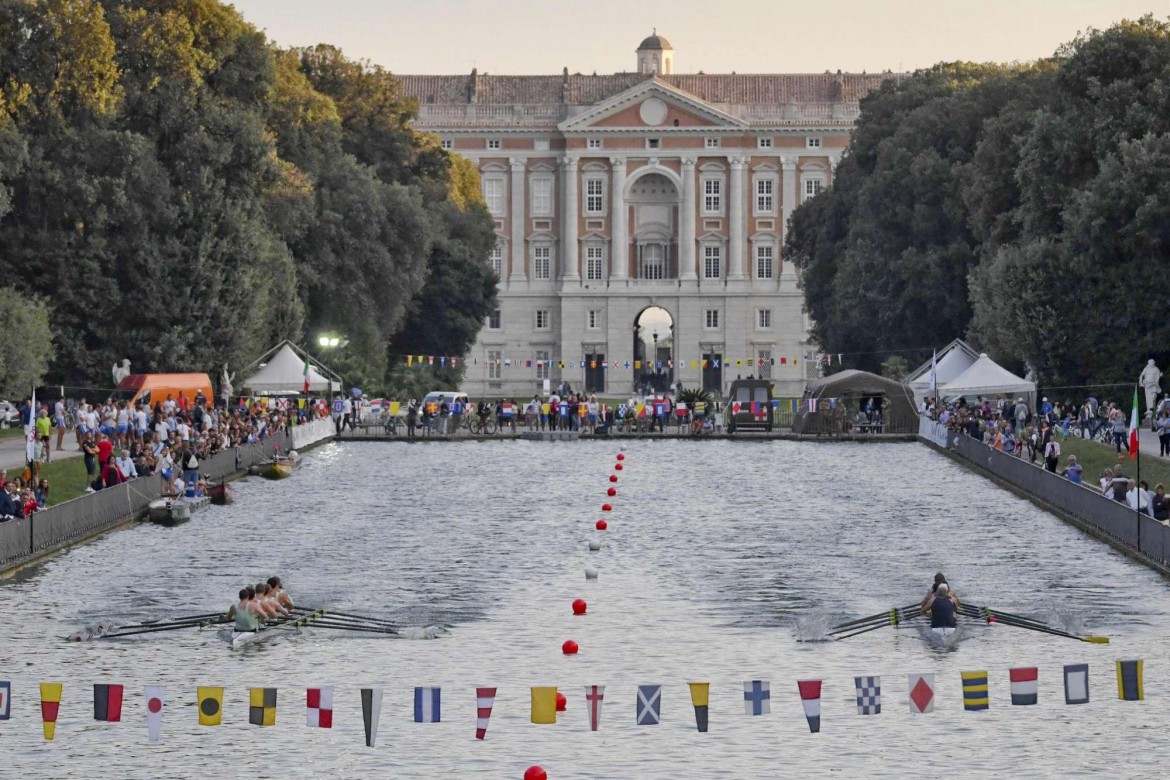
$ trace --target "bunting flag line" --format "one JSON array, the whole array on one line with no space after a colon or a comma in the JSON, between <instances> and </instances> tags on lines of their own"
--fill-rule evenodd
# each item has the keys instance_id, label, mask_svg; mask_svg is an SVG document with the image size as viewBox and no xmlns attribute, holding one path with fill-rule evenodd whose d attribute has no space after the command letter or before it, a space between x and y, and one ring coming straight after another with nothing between
<instances>
[{"instance_id":1,"label":"bunting flag line","mask_svg":"<svg viewBox=\"0 0 1170 780\"><path fill-rule=\"evenodd\" d=\"M820 729L821 693L822 680L804 680L797 682L804 712L811 732L818 733Z\"/></svg>"},{"instance_id":2,"label":"bunting flag line","mask_svg":"<svg viewBox=\"0 0 1170 780\"><path fill-rule=\"evenodd\" d=\"M765 714L770 714L770 682L765 680L744 681L744 696L745 714L752 716L759 716Z\"/></svg>"},{"instance_id":3,"label":"bunting flag line","mask_svg":"<svg viewBox=\"0 0 1170 780\"><path fill-rule=\"evenodd\" d=\"M1087 704L1089 701L1088 668L1087 664L1064 665L1064 687L1066 704L1070 705L1079 704Z\"/></svg>"},{"instance_id":4,"label":"bunting flag line","mask_svg":"<svg viewBox=\"0 0 1170 780\"><path fill-rule=\"evenodd\" d=\"M1024 667L1022 668L1013 668L1009 670L1009 676L1011 691L1011 705L1036 705L1038 701L1038 667Z\"/></svg>"},{"instance_id":5,"label":"bunting flag line","mask_svg":"<svg viewBox=\"0 0 1170 780\"><path fill-rule=\"evenodd\" d=\"M914 674L908 675L909 700L910 712L918 714L923 714L933 711L934 704L935 674Z\"/></svg>"},{"instance_id":6,"label":"bunting flag line","mask_svg":"<svg viewBox=\"0 0 1170 780\"><path fill-rule=\"evenodd\" d=\"M361 697L366 747L375 747L383 692L381 688L361 688Z\"/></svg>"},{"instance_id":7,"label":"bunting flag line","mask_svg":"<svg viewBox=\"0 0 1170 780\"><path fill-rule=\"evenodd\" d=\"M165 686L153 685L144 686L146 702L146 718L148 729L148 738L151 743L158 742L161 737L162 715L165 703Z\"/></svg>"},{"instance_id":8,"label":"bunting flag line","mask_svg":"<svg viewBox=\"0 0 1170 780\"><path fill-rule=\"evenodd\" d=\"M531 722L535 724L556 724L556 687L552 686L531 687Z\"/></svg>"},{"instance_id":9,"label":"bunting flag line","mask_svg":"<svg viewBox=\"0 0 1170 780\"><path fill-rule=\"evenodd\" d=\"M0 681L0 720L9 720L11 709L11 681Z\"/></svg>"},{"instance_id":10,"label":"bunting flag line","mask_svg":"<svg viewBox=\"0 0 1170 780\"><path fill-rule=\"evenodd\" d=\"M249 688L249 724L264 727L276 726L277 688Z\"/></svg>"},{"instance_id":11,"label":"bunting flag line","mask_svg":"<svg viewBox=\"0 0 1170 780\"><path fill-rule=\"evenodd\" d=\"M307 688L307 696L306 723L308 727L323 728L332 728L332 715L333 687L328 687Z\"/></svg>"},{"instance_id":12,"label":"bunting flag line","mask_svg":"<svg viewBox=\"0 0 1170 780\"><path fill-rule=\"evenodd\" d=\"M988 675L985 669L976 671L961 671L964 709L968 711L980 711L989 709L989 696Z\"/></svg>"},{"instance_id":13,"label":"bunting flag line","mask_svg":"<svg viewBox=\"0 0 1170 780\"><path fill-rule=\"evenodd\" d=\"M695 712L697 729L700 732L708 732L708 712L709 690L710 684L706 682L689 682L688 684Z\"/></svg>"},{"instance_id":14,"label":"bunting flag line","mask_svg":"<svg viewBox=\"0 0 1170 780\"><path fill-rule=\"evenodd\" d=\"M879 676L856 676L855 683L858 711L859 715L876 715L881 713L881 689Z\"/></svg>"},{"instance_id":15,"label":"bunting flag line","mask_svg":"<svg viewBox=\"0 0 1170 780\"><path fill-rule=\"evenodd\" d=\"M59 708L62 694L63 684L59 682L43 682L39 683L41 699L41 708L43 724L43 734L45 740L54 740L55 728L59 712Z\"/></svg>"},{"instance_id":16,"label":"bunting flag line","mask_svg":"<svg viewBox=\"0 0 1170 780\"><path fill-rule=\"evenodd\" d=\"M639 685L637 694L636 711L636 725L660 725L661 685Z\"/></svg>"},{"instance_id":17,"label":"bunting flag line","mask_svg":"<svg viewBox=\"0 0 1170 780\"><path fill-rule=\"evenodd\" d=\"M440 709L441 689L437 687L414 687L414 722L423 723L440 722L441 713Z\"/></svg>"},{"instance_id":18,"label":"bunting flag line","mask_svg":"<svg viewBox=\"0 0 1170 780\"><path fill-rule=\"evenodd\" d=\"M1143 660L1117 660L1116 667L1119 699L1129 701L1139 701L1144 699L1143 680Z\"/></svg>"},{"instance_id":19,"label":"bunting flag line","mask_svg":"<svg viewBox=\"0 0 1170 780\"><path fill-rule=\"evenodd\" d=\"M220 725L222 718L223 687L197 687L198 717L200 725L209 726L216 726Z\"/></svg>"},{"instance_id":20,"label":"bunting flag line","mask_svg":"<svg viewBox=\"0 0 1170 780\"><path fill-rule=\"evenodd\" d=\"M494 704L497 689L493 687L476 687L477 707L477 721L475 738L481 740L485 739L487 728Z\"/></svg>"},{"instance_id":21,"label":"bunting flag line","mask_svg":"<svg viewBox=\"0 0 1170 780\"><path fill-rule=\"evenodd\" d=\"M594 686L585 686L587 707L591 731L598 731L604 697L605 686L592 685Z\"/></svg>"},{"instance_id":22,"label":"bunting flag line","mask_svg":"<svg viewBox=\"0 0 1170 780\"><path fill-rule=\"evenodd\" d=\"M116 722L121 721L121 710L123 695L123 686L119 684L94 684L94 719L99 721Z\"/></svg>"}]
</instances>

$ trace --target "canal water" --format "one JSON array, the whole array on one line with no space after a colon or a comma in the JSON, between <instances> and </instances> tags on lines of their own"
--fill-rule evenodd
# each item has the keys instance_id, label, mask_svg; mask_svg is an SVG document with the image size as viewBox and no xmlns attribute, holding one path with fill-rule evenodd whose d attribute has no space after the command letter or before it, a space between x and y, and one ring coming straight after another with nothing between
<instances>
[{"instance_id":1,"label":"canal water","mask_svg":"<svg viewBox=\"0 0 1170 780\"><path fill-rule=\"evenodd\" d=\"M613 471L618 444L502 442L331 445L314 450L294 477L279 483L253 478L238 484L236 505L208 510L177 529L140 524L67 552L0 586L0 678L13 681L12 720L0 723L3 762L13 777L520 778L530 764L541 764L552 778L993 777L1150 776L1161 769L1170 694L1166 647L1170 590L1159 576L919 444L626 441L624 470ZM229 606L240 586L278 572L299 604L385 617L410 628L403 639L311 629L233 652L213 631L164 632L126 640L70 644L62 638L82 626L205 612ZM941 568L965 600L1113 637L1104 646L1000 626L973 626L953 650L933 649L914 630L886 628L840 642L813 642L813 628L917 601ZM529 724L529 686L558 685L569 701L556 726ZM56 679L66 685L54 743L42 741L36 683ZM1145 702L1118 702L1113 663L1118 658L1145 658ZM332 731L305 728L304 688L336 685ZM120 724L92 720L94 682L123 683L127 692ZM247 687L278 687L277 726L265 730L248 725ZM983 669L990 674L991 710L963 712L959 671ZM1040 705L1011 707L1008 668L1040 667ZM143 695L144 684L168 686L162 742L147 743ZM359 688L385 688L377 748L364 747ZM881 675L884 712L875 718L856 714L853 676ZM936 674L936 711L912 715L907 704L907 674ZM795 681L823 678L822 732L809 734ZM197 726L197 685L226 687L223 726ZM1064 705L1061 668L1088 662L1091 704ZM662 684L662 725L635 726L637 685ZM442 687L442 723L413 723L413 686ZM494 686L499 691L485 741L475 741L475 686ZM710 681L710 732L697 734L687 681ZM771 715L745 716L743 682L770 680ZM589 731L584 685L606 685L600 732ZM593 529L607 499L615 505L604 534ZM560 644L571 637L581 645L578 657L562 657ZM586 598L588 616L572 617L570 601ZM604 496L612 473L620 475L615 499ZM585 581L590 564L601 577Z\"/></svg>"}]
</instances>

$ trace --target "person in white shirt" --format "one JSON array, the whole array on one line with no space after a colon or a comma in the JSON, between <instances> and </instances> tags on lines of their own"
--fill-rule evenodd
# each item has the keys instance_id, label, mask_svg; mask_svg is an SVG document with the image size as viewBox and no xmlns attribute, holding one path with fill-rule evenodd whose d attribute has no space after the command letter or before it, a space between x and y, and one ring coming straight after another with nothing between
<instances>
[{"instance_id":1,"label":"person in white shirt","mask_svg":"<svg viewBox=\"0 0 1170 780\"><path fill-rule=\"evenodd\" d=\"M63 451L63 439L66 427L66 412L64 399L58 399L54 405L53 423L57 430L57 451Z\"/></svg>"},{"instance_id":2,"label":"person in white shirt","mask_svg":"<svg viewBox=\"0 0 1170 780\"><path fill-rule=\"evenodd\" d=\"M1147 491L1138 488L1135 481L1131 479L1127 481L1126 501L1131 509L1145 514L1149 514L1149 495Z\"/></svg>"},{"instance_id":3,"label":"person in white shirt","mask_svg":"<svg viewBox=\"0 0 1170 780\"><path fill-rule=\"evenodd\" d=\"M122 449L119 457L115 459L115 464L122 476L126 480L137 478L138 476L134 461L130 458L128 449Z\"/></svg>"},{"instance_id":4,"label":"person in white shirt","mask_svg":"<svg viewBox=\"0 0 1170 780\"><path fill-rule=\"evenodd\" d=\"M184 419L179 419L176 425L175 430L182 442L190 442L190 428Z\"/></svg>"},{"instance_id":5,"label":"person in white shirt","mask_svg":"<svg viewBox=\"0 0 1170 780\"><path fill-rule=\"evenodd\" d=\"M149 429L148 416L144 408L140 404L135 413L135 426L137 434L140 439L144 439Z\"/></svg>"}]
</instances>

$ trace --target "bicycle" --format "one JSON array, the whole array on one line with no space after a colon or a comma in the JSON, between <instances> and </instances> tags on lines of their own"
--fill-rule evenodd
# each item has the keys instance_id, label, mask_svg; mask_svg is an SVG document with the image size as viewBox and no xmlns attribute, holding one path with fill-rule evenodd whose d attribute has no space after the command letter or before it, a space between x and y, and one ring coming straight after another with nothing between
<instances>
[{"instance_id":1,"label":"bicycle","mask_svg":"<svg viewBox=\"0 0 1170 780\"><path fill-rule=\"evenodd\" d=\"M467 427L472 435L494 435L497 430L497 423L489 416L480 418L477 414L468 418Z\"/></svg>"}]
</instances>

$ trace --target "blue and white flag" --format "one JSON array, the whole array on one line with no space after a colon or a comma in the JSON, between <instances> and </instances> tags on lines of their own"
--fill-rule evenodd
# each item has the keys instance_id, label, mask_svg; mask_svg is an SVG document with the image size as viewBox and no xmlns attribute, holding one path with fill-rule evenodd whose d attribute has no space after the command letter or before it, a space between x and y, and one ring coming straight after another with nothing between
<instances>
[{"instance_id":1,"label":"blue and white flag","mask_svg":"<svg viewBox=\"0 0 1170 780\"><path fill-rule=\"evenodd\" d=\"M11 681L0 681L0 720L8 720L10 717L11 701L10 703L11 693Z\"/></svg>"},{"instance_id":2,"label":"blue and white flag","mask_svg":"<svg viewBox=\"0 0 1170 780\"><path fill-rule=\"evenodd\" d=\"M855 683L858 711L859 715L876 715L881 713L881 697L880 676L856 676Z\"/></svg>"},{"instance_id":3,"label":"blue and white flag","mask_svg":"<svg viewBox=\"0 0 1170 780\"><path fill-rule=\"evenodd\" d=\"M770 683L766 680L744 681L744 695L745 713L750 716L757 716L770 713Z\"/></svg>"},{"instance_id":4,"label":"blue and white flag","mask_svg":"<svg viewBox=\"0 0 1170 780\"><path fill-rule=\"evenodd\" d=\"M1064 665L1064 685L1066 704L1084 704L1089 703L1088 665L1084 664Z\"/></svg>"},{"instance_id":5,"label":"blue and white flag","mask_svg":"<svg viewBox=\"0 0 1170 780\"><path fill-rule=\"evenodd\" d=\"M421 723L440 722L440 699L441 689L437 687L416 687L414 694L414 722Z\"/></svg>"},{"instance_id":6,"label":"blue and white flag","mask_svg":"<svg viewBox=\"0 0 1170 780\"><path fill-rule=\"evenodd\" d=\"M639 685L637 696L637 725L658 725L660 721L661 693L661 685Z\"/></svg>"}]
</instances>

